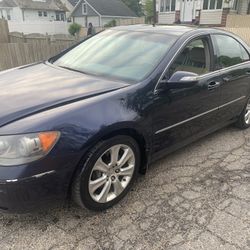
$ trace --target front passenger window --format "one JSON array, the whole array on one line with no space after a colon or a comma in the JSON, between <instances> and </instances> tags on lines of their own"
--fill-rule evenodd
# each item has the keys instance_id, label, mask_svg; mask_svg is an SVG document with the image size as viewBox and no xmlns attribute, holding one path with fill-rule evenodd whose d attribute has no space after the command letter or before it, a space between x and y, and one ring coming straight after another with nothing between
<instances>
[{"instance_id":1,"label":"front passenger window","mask_svg":"<svg viewBox=\"0 0 250 250\"><path fill-rule=\"evenodd\" d=\"M208 43L207 43L206 39L198 39L193 41L185 47L185 49L179 54L173 63L170 67L169 73L169 77L174 73L178 71L185 71L195 73L199 75L201 75L209 72L210 70L210 59Z\"/></svg>"}]
</instances>

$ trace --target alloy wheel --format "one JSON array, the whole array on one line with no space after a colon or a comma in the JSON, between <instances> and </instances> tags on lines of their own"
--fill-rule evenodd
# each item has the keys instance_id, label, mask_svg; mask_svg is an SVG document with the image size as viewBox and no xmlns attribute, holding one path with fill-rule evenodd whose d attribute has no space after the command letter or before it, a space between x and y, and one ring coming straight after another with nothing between
<instances>
[{"instance_id":1,"label":"alloy wheel","mask_svg":"<svg viewBox=\"0 0 250 250\"><path fill-rule=\"evenodd\" d=\"M246 107L245 119L245 123L249 125L250 123L250 99Z\"/></svg>"},{"instance_id":2,"label":"alloy wheel","mask_svg":"<svg viewBox=\"0 0 250 250\"><path fill-rule=\"evenodd\" d=\"M89 193L93 200L99 203L105 203L110 201L118 197L129 184L133 176L135 168L135 155L133 151L129 146L122 144L118 144L111 147L102 154L98 159L95 164L93 168L90 176L88 185Z\"/></svg>"}]
</instances>

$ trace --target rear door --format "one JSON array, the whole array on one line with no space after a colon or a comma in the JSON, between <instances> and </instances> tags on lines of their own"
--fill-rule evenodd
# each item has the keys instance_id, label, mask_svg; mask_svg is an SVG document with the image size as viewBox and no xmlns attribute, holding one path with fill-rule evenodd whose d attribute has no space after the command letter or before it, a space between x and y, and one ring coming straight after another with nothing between
<instances>
[{"instance_id":1,"label":"rear door","mask_svg":"<svg viewBox=\"0 0 250 250\"><path fill-rule=\"evenodd\" d=\"M239 115L243 109L248 97L250 93L250 70L249 53L239 41L232 37L228 35L220 34L215 34L211 36L214 48L216 59L216 68L220 73L221 81L221 97L219 113L222 122L229 121L233 119Z\"/></svg>"}]
</instances>

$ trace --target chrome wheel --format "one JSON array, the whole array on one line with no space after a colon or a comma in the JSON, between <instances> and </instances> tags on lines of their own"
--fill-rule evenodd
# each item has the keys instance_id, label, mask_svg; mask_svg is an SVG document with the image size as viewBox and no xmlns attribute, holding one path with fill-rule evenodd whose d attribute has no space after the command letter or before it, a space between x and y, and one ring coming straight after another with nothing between
<instances>
[{"instance_id":1,"label":"chrome wheel","mask_svg":"<svg viewBox=\"0 0 250 250\"><path fill-rule=\"evenodd\" d=\"M246 107L245 119L245 123L249 125L250 123L250 101L249 101Z\"/></svg>"},{"instance_id":2,"label":"chrome wheel","mask_svg":"<svg viewBox=\"0 0 250 250\"><path fill-rule=\"evenodd\" d=\"M119 144L111 147L103 153L101 157L97 160L94 166L90 175L88 187L89 193L93 200L99 203L105 203L110 201L114 199L120 195L130 182L133 176L135 168L135 155L133 151L128 145Z\"/></svg>"}]
</instances>

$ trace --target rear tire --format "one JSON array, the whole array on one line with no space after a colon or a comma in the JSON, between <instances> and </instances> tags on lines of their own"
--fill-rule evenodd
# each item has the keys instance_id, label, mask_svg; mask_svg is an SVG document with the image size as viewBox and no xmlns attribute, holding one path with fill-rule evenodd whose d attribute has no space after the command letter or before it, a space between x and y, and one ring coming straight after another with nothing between
<instances>
[{"instance_id":1,"label":"rear tire","mask_svg":"<svg viewBox=\"0 0 250 250\"><path fill-rule=\"evenodd\" d=\"M244 109L239 117L239 118L235 125L237 125L235 126L241 129L246 129L250 127L250 99L248 99L248 101L244 108Z\"/></svg>"},{"instance_id":2,"label":"rear tire","mask_svg":"<svg viewBox=\"0 0 250 250\"><path fill-rule=\"evenodd\" d=\"M76 204L77 204L81 207L85 207L91 210L99 211L104 210L116 204L127 194L134 182L139 172L140 160L140 151L137 142L129 136L122 135L120 136L116 136L98 143L89 153L86 160L80 168L72 185L72 197Z\"/></svg>"}]
</instances>

